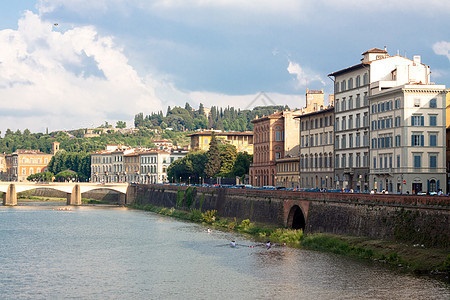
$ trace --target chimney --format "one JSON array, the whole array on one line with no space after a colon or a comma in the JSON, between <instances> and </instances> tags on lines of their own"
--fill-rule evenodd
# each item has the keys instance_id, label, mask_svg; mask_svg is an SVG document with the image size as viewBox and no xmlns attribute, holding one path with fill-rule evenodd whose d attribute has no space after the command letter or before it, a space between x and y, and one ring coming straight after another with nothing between
<instances>
[{"instance_id":1,"label":"chimney","mask_svg":"<svg viewBox=\"0 0 450 300\"><path fill-rule=\"evenodd\" d=\"M421 56L419 55L414 55L413 58L414 63L419 64L421 63Z\"/></svg>"}]
</instances>

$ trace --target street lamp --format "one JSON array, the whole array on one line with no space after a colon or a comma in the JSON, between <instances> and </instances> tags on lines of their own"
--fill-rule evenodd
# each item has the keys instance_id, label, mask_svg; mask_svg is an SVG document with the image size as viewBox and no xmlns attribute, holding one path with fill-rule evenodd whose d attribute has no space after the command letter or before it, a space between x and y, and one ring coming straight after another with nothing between
<instances>
[{"instance_id":1,"label":"street lamp","mask_svg":"<svg viewBox=\"0 0 450 300\"><path fill-rule=\"evenodd\" d=\"M181 183L181 175L179 178L179 183Z\"/></svg>"},{"instance_id":2,"label":"street lamp","mask_svg":"<svg viewBox=\"0 0 450 300\"><path fill-rule=\"evenodd\" d=\"M190 185L190 180L191 176L189 176L188 179L188 185Z\"/></svg>"},{"instance_id":3,"label":"street lamp","mask_svg":"<svg viewBox=\"0 0 450 300\"><path fill-rule=\"evenodd\" d=\"M257 183L257 176L255 176L255 184L253 185L258 186Z\"/></svg>"},{"instance_id":4,"label":"street lamp","mask_svg":"<svg viewBox=\"0 0 450 300\"><path fill-rule=\"evenodd\" d=\"M203 177L199 176L199 184L202 185L202 178Z\"/></svg>"}]
</instances>

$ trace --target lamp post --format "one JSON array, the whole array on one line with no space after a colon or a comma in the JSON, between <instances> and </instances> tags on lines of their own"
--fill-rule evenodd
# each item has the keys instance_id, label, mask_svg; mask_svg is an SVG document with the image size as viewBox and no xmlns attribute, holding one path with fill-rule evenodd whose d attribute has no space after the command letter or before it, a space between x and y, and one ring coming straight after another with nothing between
<instances>
[{"instance_id":1,"label":"lamp post","mask_svg":"<svg viewBox=\"0 0 450 300\"><path fill-rule=\"evenodd\" d=\"M255 184L253 185L258 186L257 183L257 176L255 176Z\"/></svg>"},{"instance_id":2,"label":"lamp post","mask_svg":"<svg viewBox=\"0 0 450 300\"><path fill-rule=\"evenodd\" d=\"M199 184L202 185L202 178L203 177L199 176Z\"/></svg>"},{"instance_id":3,"label":"lamp post","mask_svg":"<svg viewBox=\"0 0 450 300\"><path fill-rule=\"evenodd\" d=\"M190 185L190 180L191 176L189 176L188 179L188 185Z\"/></svg>"},{"instance_id":4,"label":"lamp post","mask_svg":"<svg viewBox=\"0 0 450 300\"><path fill-rule=\"evenodd\" d=\"M278 187L277 180L277 175L274 176L275 181L274 183L276 187L277 185Z\"/></svg>"},{"instance_id":5,"label":"lamp post","mask_svg":"<svg viewBox=\"0 0 450 300\"><path fill-rule=\"evenodd\" d=\"M326 175L325 189L326 188L328 187L328 175Z\"/></svg>"},{"instance_id":6,"label":"lamp post","mask_svg":"<svg viewBox=\"0 0 450 300\"><path fill-rule=\"evenodd\" d=\"M181 183L181 175L179 178L179 183Z\"/></svg>"}]
</instances>

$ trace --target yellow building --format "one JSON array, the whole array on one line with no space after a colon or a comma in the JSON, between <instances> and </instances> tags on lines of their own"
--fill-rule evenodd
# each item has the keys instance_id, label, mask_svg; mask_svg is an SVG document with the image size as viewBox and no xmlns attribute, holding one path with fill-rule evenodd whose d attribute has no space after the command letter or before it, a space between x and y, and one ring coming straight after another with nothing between
<instances>
[{"instance_id":1,"label":"yellow building","mask_svg":"<svg viewBox=\"0 0 450 300\"><path fill-rule=\"evenodd\" d=\"M56 141L51 144L53 145L52 154L44 153L39 150L34 149L30 150L22 149L18 149L13 153L4 155L5 165L6 170L3 174L2 179L8 181L17 181L21 182L26 181L28 176L36 173L41 173L47 171L47 166L54 154L59 151L59 147L60 143Z\"/></svg>"},{"instance_id":2,"label":"yellow building","mask_svg":"<svg viewBox=\"0 0 450 300\"><path fill-rule=\"evenodd\" d=\"M230 132L214 131L216 137L218 141L223 143L230 144L235 146L238 152L246 152L251 155L253 154L253 132L249 131L243 132ZM211 140L211 136L213 131L209 130L210 131L202 131L187 135L191 138L191 149L196 150L202 150L207 151Z\"/></svg>"},{"instance_id":3,"label":"yellow building","mask_svg":"<svg viewBox=\"0 0 450 300\"><path fill-rule=\"evenodd\" d=\"M11 154L6 155L5 159L6 163L6 179L9 181L17 181L21 182L26 181L28 176L36 173L40 173L45 171L48 164L53 156L53 154L44 153L39 150L32 150L18 149L17 151Z\"/></svg>"}]
</instances>

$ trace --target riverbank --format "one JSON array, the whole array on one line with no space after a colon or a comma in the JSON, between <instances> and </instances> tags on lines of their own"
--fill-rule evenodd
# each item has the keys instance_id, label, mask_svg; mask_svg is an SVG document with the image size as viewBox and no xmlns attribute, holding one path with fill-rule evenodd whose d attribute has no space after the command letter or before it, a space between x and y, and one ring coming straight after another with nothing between
<instances>
[{"instance_id":1,"label":"riverbank","mask_svg":"<svg viewBox=\"0 0 450 300\"><path fill-rule=\"evenodd\" d=\"M304 235L302 230L294 230L253 223L248 220L243 220L239 222L235 219L218 218L215 210L203 212L197 209L187 211L171 208L160 207L148 204L144 205L133 204L128 207L149 211L168 216L200 223L213 228L238 232L258 241L270 240L274 243L285 243L291 247L302 248L330 252L341 255L370 260L394 266L403 270L417 274L436 275L449 281L450 271L450 254L443 249L426 248L422 245L410 245L393 241L377 240L360 237L356 237L327 234L312 234Z\"/></svg>"}]
</instances>

